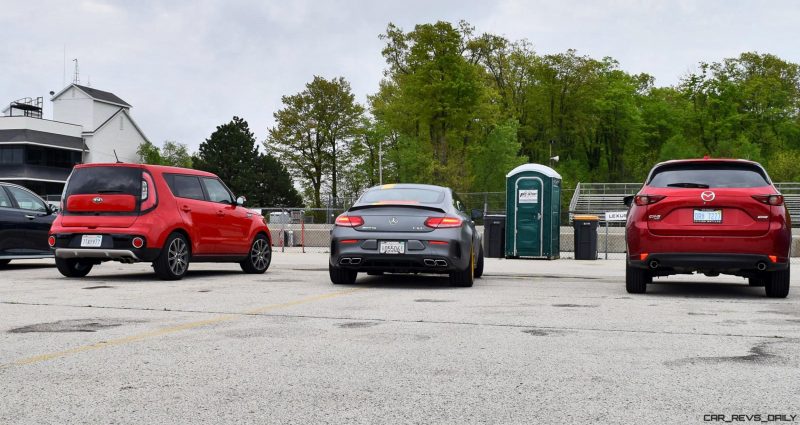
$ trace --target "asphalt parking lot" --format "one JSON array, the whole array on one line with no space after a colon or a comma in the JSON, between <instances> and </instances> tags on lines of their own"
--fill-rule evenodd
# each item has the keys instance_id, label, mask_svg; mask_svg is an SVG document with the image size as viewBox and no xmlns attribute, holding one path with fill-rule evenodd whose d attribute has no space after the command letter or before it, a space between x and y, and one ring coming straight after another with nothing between
<instances>
[{"instance_id":1,"label":"asphalt parking lot","mask_svg":"<svg viewBox=\"0 0 800 425\"><path fill-rule=\"evenodd\" d=\"M656 282L646 295L634 296L625 293L623 261L555 261L487 260L485 276L471 288L450 288L445 277L394 276L360 277L356 285L339 287L328 282L326 254L276 253L270 270L265 275L244 275L236 265L193 264L186 279L172 283L155 280L148 265L104 264L80 281L63 278L47 261L14 261L0 276L0 423L333 423L702 423L707 414L777 414L800 415L800 281L786 299L766 299L761 288L749 288L741 278L674 277Z\"/></svg>"}]
</instances>

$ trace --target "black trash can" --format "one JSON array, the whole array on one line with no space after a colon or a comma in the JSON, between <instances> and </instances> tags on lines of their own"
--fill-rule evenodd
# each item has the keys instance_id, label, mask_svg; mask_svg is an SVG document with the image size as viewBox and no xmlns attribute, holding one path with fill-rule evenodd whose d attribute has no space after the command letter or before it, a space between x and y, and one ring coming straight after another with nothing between
<instances>
[{"instance_id":1,"label":"black trash can","mask_svg":"<svg viewBox=\"0 0 800 425\"><path fill-rule=\"evenodd\" d=\"M504 258L505 254L505 239L506 215L486 215L484 218L484 234L483 238L484 248L484 256L490 258Z\"/></svg>"},{"instance_id":2,"label":"black trash can","mask_svg":"<svg viewBox=\"0 0 800 425\"><path fill-rule=\"evenodd\" d=\"M599 217L591 215L577 215L573 217L574 239L574 252L576 260L597 260L597 255L598 229Z\"/></svg>"}]
</instances>

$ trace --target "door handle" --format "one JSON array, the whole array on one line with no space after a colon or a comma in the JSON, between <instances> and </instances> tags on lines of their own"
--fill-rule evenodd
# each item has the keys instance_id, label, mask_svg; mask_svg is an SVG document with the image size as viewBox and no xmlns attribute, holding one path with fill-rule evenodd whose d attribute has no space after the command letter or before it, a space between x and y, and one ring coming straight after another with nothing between
<instances>
[{"instance_id":1,"label":"door handle","mask_svg":"<svg viewBox=\"0 0 800 425\"><path fill-rule=\"evenodd\" d=\"M32 215L25 215L25 219L26 218L30 220L32 220L36 218L36 216Z\"/></svg>"},{"instance_id":2,"label":"door handle","mask_svg":"<svg viewBox=\"0 0 800 425\"><path fill-rule=\"evenodd\" d=\"M190 212L191 210L191 208L189 206L185 205L181 207L181 210L185 212Z\"/></svg>"}]
</instances>

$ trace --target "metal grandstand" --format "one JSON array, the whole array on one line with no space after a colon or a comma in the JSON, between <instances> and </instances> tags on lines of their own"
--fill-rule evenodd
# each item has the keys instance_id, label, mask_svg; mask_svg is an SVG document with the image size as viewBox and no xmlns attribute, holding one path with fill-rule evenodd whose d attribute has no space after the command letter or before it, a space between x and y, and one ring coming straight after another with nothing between
<instances>
[{"instance_id":1,"label":"metal grandstand","mask_svg":"<svg viewBox=\"0 0 800 425\"><path fill-rule=\"evenodd\" d=\"M570 216L577 214L590 214L603 216L604 212L627 210L622 199L626 196L636 194L642 186L642 183L578 183L575 190L569 206ZM800 183L794 182L774 183L777 188L784 196L785 202L790 214L793 227L800 227Z\"/></svg>"}]
</instances>

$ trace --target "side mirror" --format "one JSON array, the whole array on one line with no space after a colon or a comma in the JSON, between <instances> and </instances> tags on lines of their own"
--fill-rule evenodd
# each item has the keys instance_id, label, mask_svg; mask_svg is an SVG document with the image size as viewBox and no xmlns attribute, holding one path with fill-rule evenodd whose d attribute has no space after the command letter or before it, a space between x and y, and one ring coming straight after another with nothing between
<instances>
[{"instance_id":1,"label":"side mirror","mask_svg":"<svg viewBox=\"0 0 800 425\"><path fill-rule=\"evenodd\" d=\"M60 209L56 206L48 204L44 204L46 205L47 212L49 216L50 215L57 214L59 210Z\"/></svg>"},{"instance_id":2,"label":"side mirror","mask_svg":"<svg viewBox=\"0 0 800 425\"><path fill-rule=\"evenodd\" d=\"M481 210L477 209L473 209L472 211L471 209L471 218L472 220L476 220L481 218L483 217L483 213Z\"/></svg>"},{"instance_id":3,"label":"side mirror","mask_svg":"<svg viewBox=\"0 0 800 425\"><path fill-rule=\"evenodd\" d=\"M246 197L243 196L239 196L236 200L236 205L239 206L243 206L246 201Z\"/></svg>"},{"instance_id":4,"label":"side mirror","mask_svg":"<svg viewBox=\"0 0 800 425\"><path fill-rule=\"evenodd\" d=\"M628 207L630 208L631 207L633 203L634 195L628 195L630 196L625 196L623 199L624 204Z\"/></svg>"}]
</instances>

